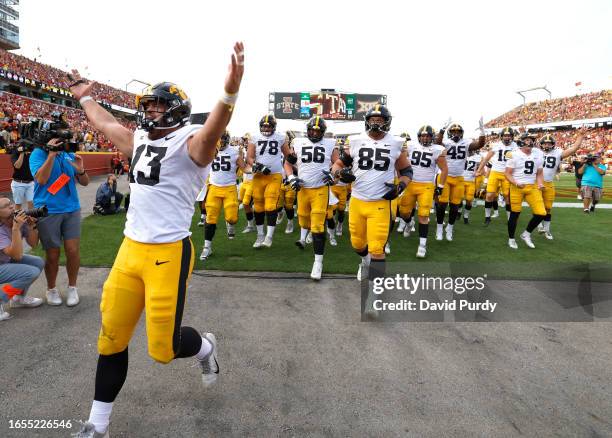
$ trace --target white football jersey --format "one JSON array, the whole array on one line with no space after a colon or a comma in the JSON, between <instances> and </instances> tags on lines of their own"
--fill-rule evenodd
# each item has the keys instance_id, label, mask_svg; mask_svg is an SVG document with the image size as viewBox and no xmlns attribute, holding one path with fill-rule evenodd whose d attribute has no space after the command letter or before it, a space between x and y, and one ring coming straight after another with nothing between
<instances>
[{"instance_id":1,"label":"white football jersey","mask_svg":"<svg viewBox=\"0 0 612 438\"><path fill-rule=\"evenodd\" d=\"M255 145L255 162L263 164L270 168L271 172L280 174L282 171L282 157L283 157L281 149L286 140L285 134L275 132L275 133L269 136L265 136L260 133L254 134L249 141Z\"/></svg>"},{"instance_id":2,"label":"white football jersey","mask_svg":"<svg viewBox=\"0 0 612 438\"><path fill-rule=\"evenodd\" d=\"M223 150L218 152L217 156L211 164L211 170L209 182L215 186L224 187L236 184L237 160L239 157L240 152L238 148L232 146L228 146Z\"/></svg>"},{"instance_id":3,"label":"white football jersey","mask_svg":"<svg viewBox=\"0 0 612 438\"><path fill-rule=\"evenodd\" d=\"M379 200L390 189L384 184L387 182L392 183L396 174L395 163L401 153L404 139L387 133L381 140L372 140L367 133L357 135L349 136L347 140L349 153L353 160L352 169L356 179L352 184L352 196L358 199L366 201Z\"/></svg>"},{"instance_id":4,"label":"white football jersey","mask_svg":"<svg viewBox=\"0 0 612 438\"><path fill-rule=\"evenodd\" d=\"M443 145L446 149L446 158L448 166L448 176L454 176L452 177L462 176L465 169L466 159L468 155L468 149L473 140L469 139L462 139L457 142L451 139L445 138L443 141Z\"/></svg>"},{"instance_id":5,"label":"white football jersey","mask_svg":"<svg viewBox=\"0 0 612 438\"><path fill-rule=\"evenodd\" d=\"M475 153L467 158L464 169L463 176L465 181L475 181L475 173L479 166L483 158L479 153Z\"/></svg>"},{"instance_id":6,"label":"white football jersey","mask_svg":"<svg viewBox=\"0 0 612 438\"><path fill-rule=\"evenodd\" d=\"M562 160L562 150L556 147L549 151L542 151L544 163L543 164L543 174L545 182L552 182L557 172Z\"/></svg>"},{"instance_id":7,"label":"white football jersey","mask_svg":"<svg viewBox=\"0 0 612 438\"><path fill-rule=\"evenodd\" d=\"M412 181L417 182L434 182L437 171L437 166L436 162L439 157L445 150L444 146L436 144L432 144L429 146L424 146L417 142L408 144L408 158L410 161L413 171L413 177Z\"/></svg>"},{"instance_id":8,"label":"white football jersey","mask_svg":"<svg viewBox=\"0 0 612 438\"><path fill-rule=\"evenodd\" d=\"M506 167L512 168L513 170L512 174L517 183L524 184L534 184L536 180L537 171L543 167L543 156L534 149L532 150L530 154L526 154L518 148L511 153L511 157L506 161Z\"/></svg>"},{"instance_id":9,"label":"white football jersey","mask_svg":"<svg viewBox=\"0 0 612 438\"><path fill-rule=\"evenodd\" d=\"M506 162L508 158L507 153L512 152L518 148L517 144L514 142L507 146L501 142L497 142L491 146L491 150L494 153L491 159L492 167L491 171L505 172Z\"/></svg>"},{"instance_id":10,"label":"white football jersey","mask_svg":"<svg viewBox=\"0 0 612 438\"><path fill-rule=\"evenodd\" d=\"M314 143L305 138L297 138L292 141L292 146L297 158L298 177L304 181L304 188L312 188L321 187L325 185L323 181L323 170L329 171L332 165L331 157L335 148L335 140L325 138L318 142Z\"/></svg>"},{"instance_id":11,"label":"white football jersey","mask_svg":"<svg viewBox=\"0 0 612 438\"><path fill-rule=\"evenodd\" d=\"M131 201L124 232L125 236L138 242L147 243L169 243L178 241L190 235L190 226L194 211L194 202L198 193L205 183L210 167L200 167L193 162L188 154L187 141L203 125L187 125L158 140L150 140L146 131L137 129L134 134L134 146L130 176Z\"/></svg>"}]
</instances>

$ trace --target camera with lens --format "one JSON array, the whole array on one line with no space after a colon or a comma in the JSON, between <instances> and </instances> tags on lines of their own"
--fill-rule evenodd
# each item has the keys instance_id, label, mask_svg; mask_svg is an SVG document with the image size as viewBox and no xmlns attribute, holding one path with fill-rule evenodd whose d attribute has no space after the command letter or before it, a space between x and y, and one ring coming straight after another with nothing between
<instances>
[{"instance_id":1,"label":"camera with lens","mask_svg":"<svg viewBox=\"0 0 612 438\"><path fill-rule=\"evenodd\" d=\"M29 210L17 210L14 212L14 216L16 216L23 211L23 212L26 216L38 219L39 218L48 216L48 210L46 206L42 206L42 207Z\"/></svg>"},{"instance_id":2,"label":"camera with lens","mask_svg":"<svg viewBox=\"0 0 612 438\"><path fill-rule=\"evenodd\" d=\"M597 157L596 156L592 154L588 154L585 158L585 163L588 164L593 164Z\"/></svg>"},{"instance_id":3,"label":"camera with lens","mask_svg":"<svg viewBox=\"0 0 612 438\"><path fill-rule=\"evenodd\" d=\"M78 143L71 141L74 133L70 130L64 114L60 112L53 112L51 116L51 120L35 120L25 124L20 125L19 129L20 139L20 146L27 148L39 147L49 152L78 152ZM46 144L53 139L63 140L60 144L53 146Z\"/></svg>"}]
</instances>

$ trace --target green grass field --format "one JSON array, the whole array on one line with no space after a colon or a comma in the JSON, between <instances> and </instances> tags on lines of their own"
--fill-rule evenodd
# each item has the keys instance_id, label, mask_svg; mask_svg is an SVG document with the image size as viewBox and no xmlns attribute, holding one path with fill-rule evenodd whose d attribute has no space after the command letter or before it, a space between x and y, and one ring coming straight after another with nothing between
<instances>
[{"instance_id":1,"label":"green grass field","mask_svg":"<svg viewBox=\"0 0 612 438\"><path fill-rule=\"evenodd\" d=\"M462 270L482 270L480 263L486 264L491 276L509 278L574 278L577 274L573 272L577 264L607 264L611 261L612 210L600 209L594 214L585 215L580 208L558 208L553 210L552 232L556 238L550 242L535 232L532 236L537 249L528 249L518 237L531 216L530 210L525 208L520 218L517 231L518 251L508 249L505 210L500 210L500 215L489 228L483 227L484 207L478 206L472 210L471 223L465 226L460 218L455 225L455 237L453 242L435 241L435 216L431 217L428 245L428 254L426 260L417 260L415 256L419 238L416 234L406 239L394 231L391 237L392 254L387 258L389 262L410 263L422 270L433 269L447 269L448 263L455 263ZM300 251L293 242L299 237L296 219L296 231L289 236L284 233L285 221L277 228L272 248L252 249L255 233L241 234L245 224L244 214L241 209L236 238L232 241L227 239L224 224L219 224L213 245L213 255L204 263L198 259L203 243L203 228L197 226L198 214L194 215L192 224L193 240L196 250L196 269L243 271L310 272L313 258L312 247ZM90 216L83 221L81 250L82 266L111 266L123 237L124 214L113 216ZM337 247L327 245L324 265L325 273L354 274L360 259L351 249L347 230L349 222L345 222L344 232ZM564 174L561 182L557 182L560 201L565 191L574 197L566 200L577 202L573 187L573 175Z\"/></svg>"}]
</instances>

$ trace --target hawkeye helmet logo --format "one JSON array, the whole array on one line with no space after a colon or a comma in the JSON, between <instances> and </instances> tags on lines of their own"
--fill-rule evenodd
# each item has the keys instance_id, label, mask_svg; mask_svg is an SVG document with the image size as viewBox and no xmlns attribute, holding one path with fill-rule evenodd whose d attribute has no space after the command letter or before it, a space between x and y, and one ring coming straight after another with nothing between
<instances>
[{"instance_id":1,"label":"hawkeye helmet logo","mask_svg":"<svg viewBox=\"0 0 612 438\"><path fill-rule=\"evenodd\" d=\"M300 109L300 105L294 102L293 101L293 97L289 96L287 97L283 97L283 101L276 104L276 109L278 110L282 110L283 113L291 113L295 110L296 111Z\"/></svg>"}]
</instances>

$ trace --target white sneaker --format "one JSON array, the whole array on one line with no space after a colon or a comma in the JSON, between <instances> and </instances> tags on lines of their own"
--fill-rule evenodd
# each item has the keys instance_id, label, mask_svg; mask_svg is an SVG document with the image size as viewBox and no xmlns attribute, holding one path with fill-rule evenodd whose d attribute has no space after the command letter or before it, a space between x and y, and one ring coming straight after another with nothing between
<instances>
[{"instance_id":1,"label":"white sneaker","mask_svg":"<svg viewBox=\"0 0 612 438\"><path fill-rule=\"evenodd\" d=\"M305 240L306 245L307 244L311 244L313 240L312 235L311 231L310 233L309 231Z\"/></svg>"},{"instance_id":2,"label":"white sneaker","mask_svg":"<svg viewBox=\"0 0 612 438\"><path fill-rule=\"evenodd\" d=\"M386 255L389 255L391 253L390 244L390 242L388 242L385 244L384 251Z\"/></svg>"},{"instance_id":3,"label":"white sneaker","mask_svg":"<svg viewBox=\"0 0 612 438\"><path fill-rule=\"evenodd\" d=\"M254 232L256 231L256 228L253 226L247 225L242 232L244 234Z\"/></svg>"},{"instance_id":4,"label":"white sneaker","mask_svg":"<svg viewBox=\"0 0 612 438\"><path fill-rule=\"evenodd\" d=\"M551 240L553 240L554 239L552 233L551 235L550 231L545 231L544 235L546 239Z\"/></svg>"},{"instance_id":5,"label":"white sneaker","mask_svg":"<svg viewBox=\"0 0 612 438\"><path fill-rule=\"evenodd\" d=\"M70 307L76 306L80 301L77 287L73 286L68 286L66 305Z\"/></svg>"},{"instance_id":6,"label":"white sneaker","mask_svg":"<svg viewBox=\"0 0 612 438\"><path fill-rule=\"evenodd\" d=\"M442 241L443 239L443 231L442 227L437 227L436 232L436 240L438 241Z\"/></svg>"},{"instance_id":7,"label":"white sneaker","mask_svg":"<svg viewBox=\"0 0 612 438\"><path fill-rule=\"evenodd\" d=\"M417 258L425 258L426 256L426 246L422 245L419 245L416 255Z\"/></svg>"},{"instance_id":8,"label":"white sneaker","mask_svg":"<svg viewBox=\"0 0 612 438\"><path fill-rule=\"evenodd\" d=\"M109 438L109 427L104 433L100 433L96 432L94 424L88 421L83 423L81 420L81 427L79 431L71 435L72 437L81 438Z\"/></svg>"},{"instance_id":9,"label":"white sneaker","mask_svg":"<svg viewBox=\"0 0 612 438\"><path fill-rule=\"evenodd\" d=\"M200 255L200 260L206 260L212 253L212 248L210 247L204 247Z\"/></svg>"},{"instance_id":10,"label":"white sneaker","mask_svg":"<svg viewBox=\"0 0 612 438\"><path fill-rule=\"evenodd\" d=\"M508 239L508 246L513 249L518 249L518 246L515 239Z\"/></svg>"},{"instance_id":11,"label":"white sneaker","mask_svg":"<svg viewBox=\"0 0 612 438\"><path fill-rule=\"evenodd\" d=\"M340 223L338 223L336 227L335 232L336 236L341 237L343 233L343 225Z\"/></svg>"},{"instance_id":12,"label":"white sneaker","mask_svg":"<svg viewBox=\"0 0 612 438\"><path fill-rule=\"evenodd\" d=\"M526 231L524 231L520 236L520 237L525 243L528 247L534 249L535 247L531 239L531 234Z\"/></svg>"},{"instance_id":13,"label":"white sneaker","mask_svg":"<svg viewBox=\"0 0 612 438\"><path fill-rule=\"evenodd\" d=\"M416 230L415 228L415 224L414 220L411 220L406 226L403 233L403 237L407 238L408 236L409 238L410 234Z\"/></svg>"},{"instance_id":14,"label":"white sneaker","mask_svg":"<svg viewBox=\"0 0 612 438\"><path fill-rule=\"evenodd\" d=\"M276 225L279 225L283 220L285 215L284 210L280 210L282 211L277 215Z\"/></svg>"},{"instance_id":15,"label":"white sneaker","mask_svg":"<svg viewBox=\"0 0 612 438\"><path fill-rule=\"evenodd\" d=\"M289 234L293 233L294 229L294 224L293 220L288 220L287 225L285 230L285 234Z\"/></svg>"},{"instance_id":16,"label":"white sneaker","mask_svg":"<svg viewBox=\"0 0 612 438\"><path fill-rule=\"evenodd\" d=\"M499 216L499 210L494 210L492 216L490 217L494 218L498 218Z\"/></svg>"},{"instance_id":17,"label":"white sneaker","mask_svg":"<svg viewBox=\"0 0 612 438\"><path fill-rule=\"evenodd\" d=\"M202 360L198 360L202 369L202 382L204 387L208 387L215 383L219 374L219 366L217 360L217 347L215 335L211 333L206 333L202 336L210 342L212 346L212 350L208 356Z\"/></svg>"},{"instance_id":18,"label":"white sneaker","mask_svg":"<svg viewBox=\"0 0 612 438\"><path fill-rule=\"evenodd\" d=\"M336 247L338 244L333 233L333 231L329 236L329 242L331 246Z\"/></svg>"},{"instance_id":19,"label":"white sneaker","mask_svg":"<svg viewBox=\"0 0 612 438\"><path fill-rule=\"evenodd\" d=\"M403 233L407 225L407 223L401 219L400 218L400 222L397 228L397 232L399 233Z\"/></svg>"},{"instance_id":20,"label":"white sneaker","mask_svg":"<svg viewBox=\"0 0 612 438\"><path fill-rule=\"evenodd\" d=\"M272 237L268 236L266 236L262 243L262 245L268 248L270 248L272 245L273 241Z\"/></svg>"},{"instance_id":21,"label":"white sneaker","mask_svg":"<svg viewBox=\"0 0 612 438\"><path fill-rule=\"evenodd\" d=\"M543 225L541 224L540 223L537 227L537 232L541 234L544 234L546 231Z\"/></svg>"},{"instance_id":22,"label":"white sneaker","mask_svg":"<svg viewBox=\"0 0 612 438\"><path fill-rule=\"evenodd\" d=\"M7 320L12 318L12 315L5 311L4 308L3 303L0 303L0 321L2 321Z\"/></svg>"},{"instance_id":23,"label":"white sneaker","mask_svg":"<svg viewBox=\"0 0 612 438\"><path fill-rule=\"evenodd\" d=\"M229 240L233 240L235 237L235 228L233 224L228 224L230 223L226 224L227 231L227 235Z\"/></svg>"},{"instance_id":24,"label":"white sneaker","mask_svg":"<svg viewBox=\"0 0 612 438\"><path fill-rule=\"evenodd\" d=\"M62 298L57 288L52 288L54 289L47 290L46 293L46 300L48 305L57 306L62 305Z\"/></svg>"},{"instance_id":25,"label":"white sneaker","mask_svg":"<svg viewBox=\"0 0 612 438\"><path fill-rule=\"evenodd\" d=\"M447 226L445 232L446 230L446 240L450 242L453 240L453 229Z\"/></svg>"},{"instance_id":26,"label":"white sneaker","mask_svg":"<svg viewBox=\"0 0 612 438\"><path fill-rule=\"evenodd\" d=\"M310 275L311 279L315 280L317 281L321 279L322 272L323 268L323 263L321 262L316 262L316 260L313 264L312 270Z\"/></svg>"},{"instance_id":27,"label":"white sneaker","mask_svg":"<svg viewBox=\"0 0 612 438\"><path fill-rule=\"evenodd\" d=\"M359 265L357 273L357 281L362 281L362 279L366 279L368 277L369 265L363 262L359 264Z\"/></svg>"},{"instance_id":28,"label":"white sneaker","mask_svg":"<svg viewBox=\"0 0 612 438\"><path fill-rule=\"evenodd\" d=\"M265 237L264 235L257 235L257 238L253 245L253 248L260 248L264 245L263 244Z\"/></svg>"},{"instance_id":29,"label":"white sneaker","mask_svg":"<svg viewBox=\"0 0 612 438\"><path fill-rule=\"evenodd\" d=\"M581 195L577 195L577 200L582 200L582 199Z\"/></svg>"},{"instance_id":30,"label":"white sneaker","mask_svg":"<svg viewBox=\"0 0 612 438\"><path fill-rule=\"evenodd\" d=\"M16 308L25 307L32 308L40 306L43 302L42 298L38 298L27 296L23 297L22 295L14 295L10 302L10 308Z\"/></svg>"}]
</instances>

